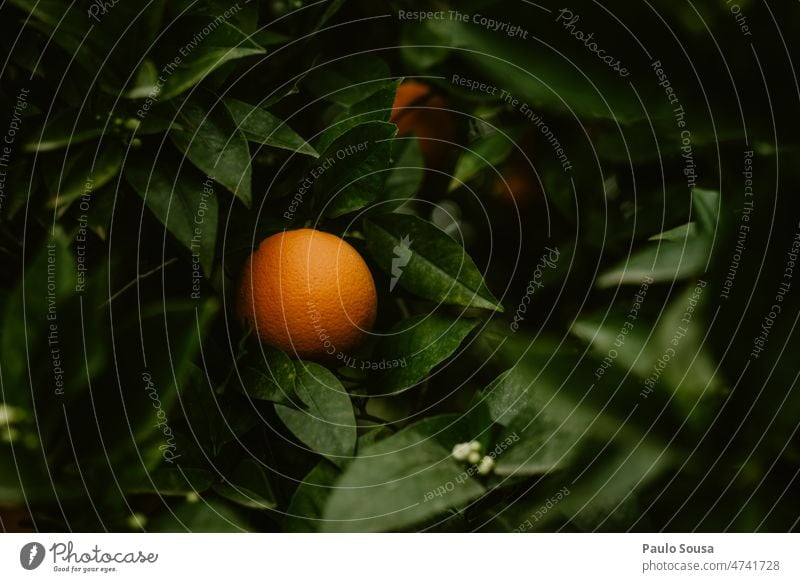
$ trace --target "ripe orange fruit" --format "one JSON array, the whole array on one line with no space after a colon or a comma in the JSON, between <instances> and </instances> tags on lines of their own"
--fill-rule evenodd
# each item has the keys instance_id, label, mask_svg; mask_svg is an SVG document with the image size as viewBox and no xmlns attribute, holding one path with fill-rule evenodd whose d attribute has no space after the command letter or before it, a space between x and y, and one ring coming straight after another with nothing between
<instances>
[{"instance_id":1,"label":"ripe orange fruit","mask_svg":"<svg viewBox=\"0 0 800 582\"><path fill-rule=\"evenodd\" d=\"M443 96L435 94L429 85L416 81L406 81L399 86L395 98L391 119L398 127L398 136L416 135L427 166L433 167L441 163L450 148L449 142L455 139L457 132L456 122L452 113L447 110L447 102Z\"/></svg>"},{"instance_id":2,"label":"ripe orange fruit","mask_svg":"<svg viewBox=\"0 0 800 582\"><path fill-rule=\"evenodd\" d=\"M346 354L355 347L374 324L377 305L377 294L370 270L358 252L344 240L331 234L311 229L301 229L272 235L264 240L246 262L242 274L237 303L238 317L252 325L260 341L302 358L323 359Z\"/></svg>"}]
</instances>

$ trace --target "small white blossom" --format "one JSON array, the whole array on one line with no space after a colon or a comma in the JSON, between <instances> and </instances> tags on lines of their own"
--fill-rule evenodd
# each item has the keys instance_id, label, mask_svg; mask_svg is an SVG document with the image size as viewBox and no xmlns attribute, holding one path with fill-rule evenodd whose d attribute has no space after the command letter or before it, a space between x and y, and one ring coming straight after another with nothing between
<instances>
[{"instance_id":1,"label":"small white blossom","mask_svg":"<svg viewBox=\"0 0 800 582\"><path fill-rule=\"evenodd\" d=\"M479 452L475 451L471 451L468 456L467 459L469 463L474 464L478 463L481 459L481 456Z\"/></svg>"},{"instance_id":2,"label":"small white blossom","mask_svg":"<svg viewBox=\"0 0 800 582\"><path fill-rule=\"evenodd\" d=\"M481 443L478 441L474 440L469 443L470 449L472 451L479 452L481 449Z\"/></svg>"},{"instance_id":3,"label":"small white blossom","mask_svg":"<svg viewBox=\"0 0 800 582\"><path fill-rule=\"evenodd\" d=\"M486 475L492 472L495 465L495 462L493 458L489 456L484 456L480 461L478 465L478 473L481 475Z\"/></svg>"},{"instance_id":4,"label":"small white blossom","mask_svg":"<svg viewBox=\"0 0 800 582\"><path fill-rule=\"evenodd\" d=\"M454 459L458 461L466 461L471 451L471 443L466 442L456 444L453 448L451 454Z\"/></svg>"}]
</instances>

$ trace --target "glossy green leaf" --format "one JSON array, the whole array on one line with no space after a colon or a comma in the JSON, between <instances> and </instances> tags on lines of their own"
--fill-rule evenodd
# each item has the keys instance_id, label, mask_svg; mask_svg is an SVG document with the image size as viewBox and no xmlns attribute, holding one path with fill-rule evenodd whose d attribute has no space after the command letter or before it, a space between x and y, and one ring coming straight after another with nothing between
<instances>
[{"instance_id":1,"label":"glossy green leaf","mask_svg":"<svg viewBox=\"0 0 800 582\"><path fill-rule=\"evenodd\" d=\"M342 463L353 454L356 442L356 425L352 404L349 396L337 378L329 370L317 364L305 362L296 364L297 372L295 388L302 410L279 404L274 405L278 415L291 432L302 442L313 450L326 457L338 465Z\"/></svg>"},{"instance_id":2,"label":"glossy green leaf","mask_svg":"<svg viewBox=\"0 0 800 582\"><path fill-rule=\"evenodd\" d=\"M717 227L721 206L720 191L695 188L692 193L692 203L695 214L696 212L698 226L702 231L713 235Z\"/></svg>"},{"instance_id":3,"label":"glossy green leaf","mask_svg":"<svg viewBox=\"0 0 800 582\"><path fill-rule=\"evenodd\" d=\"M257 44L245 33L227 20L214 18L210 17L193 17L184 20L184 31L201 31L211 29L209 33L200 38L188 36L181 45L172 46L164 53L172 55L181 55L181 49L185 49L186 55L178 59L177 67L173 67L166 62L161 69L165 78L163 85L156 85L154 89L159 100L164 101L175 97L197 84L220 67L228 62L246 57L265 54L265 49ZM186 46L192 47L187 51Z\"/></svg>"},{"instance_id":4,"label":"glossy green leaf","mask_svg":"<svg viewBox=\"0 0 800 582\"><path fill-rule=\"evenodd\" d=\"M435 314L426 314L405 319L391 329L381 343L380 350L384 361L393 366L381 375L380 380L375 384L373 391L383 395L398 393L414 387L429 375L432 369L454 354L470 331L474 329L479 321L472 319L457 319Z\"/></svg>"},{"instance_id":5,"label":"glossy green leaf","mask_svg":"<svg viewBox=\"0 0 800 582\"><path fill-rule=\"evenodd\" d=\"M390 122L392 110L399 80L390 80L381 82L376 90L362 100L355 103L333 118L316 141L316 147L321 151L328 149L333 142L356 126L373 121Z\"/></svg>"},{"instance_id":6,"label":"glossy green leaf","mask_svg":"<svg viewBox=\"0 0 800 582\"><path fill-rule=\"evenodd\" d=\"M535 389L537 378L521 366L506 371L485 388L483 395L491 418L506 427L499 440L512 443L509 448L496 457L495 474L512 476L544 474L566 466L576 451L584 427L570 419L571 415L564 415L564 410L547 402Z\"/></svg>"},{"instance_id":7,"label":"glossy green leaf","mask_svg":"<svg viewBox=\"0 0 800 582\"><path fill-rule=\"evenodd\" d=\"M651 333L653 325L651 321L639 321L627 319L627 314L613 312L609 314L583 316L577 319L570 328L571 333L583 341L592 345L594 353L601 360L608 357L607 363L631 371L641 377L648 375L654 359L654 353L648 344L648 337ZM607 354L613 353L613 359Z\"/></svg>"},{"instance_id":8,"label":"glossy green leaf","mask_svg":"<svg viewBox=\"0 0 800 582\"><path fill-rule=\"evenodd\" d=\"M138 194L143 198L146 205L173 236L193 254L197 256L205 274L209 275L213 269L216 244L218 215L218 200L212 184L200 182L199 178L192 180L184 173L176 176L165 169L165 164L154 165L152 168L143 163L132 163L125 168L125 176Z\"/></svg>"},{"instance_id":9,"label":"glossy green leaf","mask_svg":"<svg viewBox=\"0 0 800 582\"><path fill-rule=\"evenodd\" d=\"M489 290L475 264L458 243L432 224L414 216L397 214L388 214L370 217L364 224L368 249L381 268L393 276L400 287L429 300L451 304L501 311L503 308ZM402 268L400 262L406 263Z\"/></svg>"},{"instance_id":10,"label":"glossy green leaf","mask_svg":"<svg viewBox=\"0 0 800 582\"><path fill-rule=\"evenodd\" d=\"M690 222L685 224L662 232L649 238L650 241L661 241L682 242L688 238L690 239L698 235L697 226L696 222Z\"/></svg>"},{"instance_id":11,"label":"glossy green leaf","mask_svg":"<svg viewBox=\"0 0 800 582\"><path fill-rule=\"evenodd\" d=\"M712 397L720 395L727 386L716 369L717 364L704 340L704 310L710 291L705 280L690 285L669 303L655 325L650 321L640 321L622 336L625 320L622 316L602 317L598 316L581 318L573 325L572 332L591 345L598 355L605 355L614 350L613 364L631 370L638 378L643 388L661 393L661 402L674 398L674 402L683 408L683 417L699 413ZM667 364L661 365L659 359Z\"/></svg>"},{"instance_id":12,"label":"glossy green leaf","mask_svg":"<svg viewBox=\"0 0 800 582\"><path fill-rule=\"evenodd\" d=\"M249 141L292 151L316 157L319 155L314 148L283 121L264 109L232 98L226 98L225 103L237 126Z\"/></svg>"},{"instance_id":13,"label":"glossy green leaf","mask_svg":"<svg viewBox=\"0 0 800 582\"><path fill-rule=\"evenodd\" d=\"M314 186L314 192L320 202L322 212L329 217L337 217L360 209L375 201L378 197L386 180L391 152L391 141L396 132L396 126L383 122L368 122L355 127L337 139L324 151L316 162L317 168L311 170L311 175L318 177Z\"/></svg>"},{"instance_id":14,"label":"glossy green leaf","mask_svg":"<svg viewBox=\"0 0 800 582\"><path fill-rule=\"evenodd\" d=\"M284 352L266 345L260 345L258 350L254 355L241 365L239 372L242 381L234 380L235 384L241 392L253 399L284 403L295 398L294 386L296 374L293 362Z\"/></svg>"},{"instance_id":15,"label":"glossy green leaf","mask_svg":"<svg viewBox=\"0 0 800 582\"><path fill-rule=\"evenodd\" d=\"M597 285L602 288L625 284L639 284L650 279L656 282L665 282L679 280L701 275L709 267L720 207L720 200L718 191L695 189L692 195L693 209L698 218L696 226L692 223L673 228L651 238L657 242L637 251L616 266L603 273L597 280Z\"/></svg>"},{"instance_id":16,"label":"glossy green leaf","mask_svg":"<svg viewBox=\"0 0 800 582\"><path fill-rule=\"evenodd\" d=\"M485 490L478 480L468 475L462 466L450 457L450 450L441 445L427 430L412 425L364 450L361 455L348 465L329 497L323 516L322 530L328 532L368 532L404 530L444 515L448 510L460 508L483 494Z\"/></svg>"},{"instance_id":17,"label":"glossy green leaf","mask_svg":"<svg viewBox=\"0 0 800 582\"><path fill-rule=\"evenodd\" d=\"M650 279L655 282L666 282L685 279L701 274L705 269L709 259L710 247L703 239L692 239L691 243L685 240L680 242L665 241L653 246L649 246L639 251L624 262L605 272L597 280L597 285L602 288L606 288L626 284L640 284Z\"/></svg>"},{"instance_id":18,"label":"glossy green leaf","mask_svg":"<svg viewBox=\"0 0 800 582\"><path fill-rule=\"evenodd\" d=\"M251 185L251 164L249 148L245 137L239 129L230 113L223 103L218 101L212 104L208 98L190 100L183 104L177 113L176 120L179 126L173 126L170 132L171 139L196 167L232 192L249 208L252 202Z\"/></svg>"}]
</instances>

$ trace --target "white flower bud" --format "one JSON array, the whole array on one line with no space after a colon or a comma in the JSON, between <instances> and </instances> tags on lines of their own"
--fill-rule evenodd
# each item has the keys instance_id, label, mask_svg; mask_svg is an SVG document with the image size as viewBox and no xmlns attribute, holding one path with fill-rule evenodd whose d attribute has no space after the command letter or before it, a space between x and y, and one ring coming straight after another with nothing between
<instances>
[{"instance_id":1,"label":"white flower bud","mask_svg":"<svg viewBox=\"0 0 800 582\"><path fill-rule=\"evenodd\" d=\"M471 451L480 452L481 448L481 443L478 441L474 440L469 443L470 449Z\"/></svg>"},{"instance_id":2,"label":"white flower bud","mask_svg":"<svg viewBox=\"0 0 800 582\"><path fill-rule=\"evenodd\" d=\"M479 452L475 451L471 451L468 456L467 459L469 463L474 464L478 463L481 459L481 456Z\"/></svg>"},{"instance_id":3,"label":"white flower bud","mask_svg":"<svg viewBox=\"0 0 800 582\"><path fill-rule=\"evenodd\" d=\"M493 458L489 456L484 456L480 461L479 465L477 470L480 475L486 475L492 472L495 466L495 462Z\"/></svg>"},{"instance_id":4,"label":"white flower bud","mask_svg":"<svg viewBox=\"0 0 800 582\"><path fill-rule=\"evenodd\" d=\"M451 454L454 459L458 461L463 461L467 460L471 450L470 445L471 443L466 442L456 444L453 448Z\"/></svg>"}]
</instances>

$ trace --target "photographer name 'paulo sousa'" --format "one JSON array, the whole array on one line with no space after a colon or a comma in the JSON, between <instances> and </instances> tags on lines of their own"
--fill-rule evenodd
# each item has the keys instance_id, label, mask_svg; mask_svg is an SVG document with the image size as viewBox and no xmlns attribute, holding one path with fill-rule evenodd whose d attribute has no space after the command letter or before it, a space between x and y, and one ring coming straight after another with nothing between
<instances>
[{"instance_id":1,"label":"photographer name 'paulo sousa'","mask_svg":"<svg viewBox=\"0 0 800 582\"><path fill-rule=\"evenodd\" d=\"M714 547L711 545L691 545L682 543L677 546L668 543L658 545L642 544L642 554L673 554L677 553L684 554L707 554L714 553Z\"/></svg>"}]
</instances>

